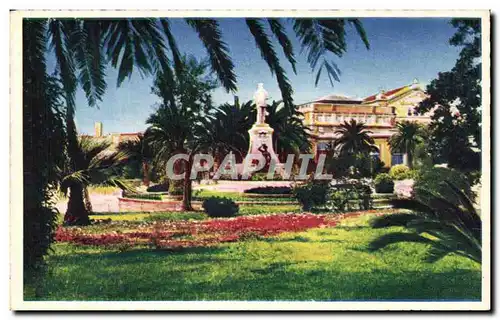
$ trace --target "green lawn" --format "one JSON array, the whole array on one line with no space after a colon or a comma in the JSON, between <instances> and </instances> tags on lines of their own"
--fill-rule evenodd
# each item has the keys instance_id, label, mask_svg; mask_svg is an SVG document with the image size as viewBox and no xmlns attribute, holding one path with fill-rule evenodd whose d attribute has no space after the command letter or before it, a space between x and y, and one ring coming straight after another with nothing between
<instances>
[{"instance_id":1,"label":"green lawn","mask_svg":"<svg viewBox=\"0 0 500 320\"><path fill-rule=\"evenodd\" d=\"M37 298L32 287L25 290L26 299L33 300L382 300L386 299L403 300L479 300L481 288L480 266L466 259L455 256L449 256L434 264L423 262L425 244L401 244L393 245L380 252L371 253L366 250L367 244L372 238L387 231L368 227L366 217L346 219L341 225L334 228L311 229L305 232L284 234L270 238L223 244L213 248L188 249L178 252L156 251L145 248L122 252L92 247L78 247L66 244L54 245L55 252L48 258L49 272L38 290Z\"/></svg>"}]
</instances>

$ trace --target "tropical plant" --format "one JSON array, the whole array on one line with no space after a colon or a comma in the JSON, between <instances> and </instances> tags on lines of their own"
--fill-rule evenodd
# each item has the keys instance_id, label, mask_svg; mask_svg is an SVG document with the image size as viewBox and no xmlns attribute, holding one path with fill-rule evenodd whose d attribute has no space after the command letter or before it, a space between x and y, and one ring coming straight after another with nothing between
<instances>
[{"instance_id":1,"label":"tropical plant","mask_svg":"<svg viewBox=\"0 0 500 320\"><path fill-rule=\"evenodd\" d=\"M211 132L215 141L218 141L217 145L211 147L215 160L215 170L226 153L233 152L237 162L242 162L248 150L249 140L249 136L248 132L255 120L256 115L255 108L252 101L241 104L237 101L233 104L226 103L217 108L212 123L212 128Z\"/></svg>"},{"instance_id":2,"label":"tropical plant","mask_svg":"<svg viewBox=\"0 0 500 320\"><path fill-rule=\"evenodd\" d=\"M171 157L178 154L187 154L188 158L174 163L174 172L179 175L184 169L184 176L182 185L183 205L183 210L192 210L191 201L191 183L190 174L193 164L195 153L206 150L218 145L217 136L212 135L214 116L209 113L212 107L211 91L216 88L216 83L208 72L208 64L204 61L199 62L193 57L183 56L182 61L182 71L175 78L173 83L168 84L161 73L155 81L151 91L161 99L155 112L149 116L146 123L150 125L145 132L145 139L155 153L156 164L164 166ZM170 182L171 190L176 192L175 187L181 183L178 179Z\"/></svg>"},{"instance_id":3,"label":"tropical plant","mask_svg":"<svg viewBox=\"0 0 500 320\"><path fill-rule=\"evenodd\" d=\"M128 154L127 166L137 167L141 166L142 171L143 175L143 183L145 186L149 186L150 180L150 165L152 160L153 154L151 149L144 138L142 134L136 139L130 140L120 142L117 147L118 150Z\"/></svg>"},{"instance_id":4,"label":"tropical plant","mask_svg":"<svg viewBox=\"0 0 500 320\"><path fill-rule=\"evenodd\" d=\"M36 20L24 20L23 25L23 131L22 133L23 147L23 245L24 276L35 275L33 271L40 270L41 263L53 239L53 234L58 214L53 202L54 187L58 181L58 175L57 168L63 165L65 159L63 152L54 152L65 146L64 115L64 104L61 85L56 78L48 76L45 60L47 37L45 21Z\"/></svg>"},{"instance_id":5,"label":"tropical plant","mask_svg":"<svg viewBox=\"0 0 500 320\"><path fill-rule=\"evenodd\" d=\"M467 175L455 169L439 167L434 167L429 169L421 171L415 180L414 186L417 190L427 188L431 190L437 190L438 193L447 193L448 201L456 202L460 200L452 193L447 192L447 186L441 183L446 180L453 182L454 186L458 187L466 196L475 202L477 195L472 189L471 184ZM419 196L425 200L427 195L421 193Z\"/></svg>"},{"instance_id":6,"label":"tropical plant","mask_svg":"<svg viewBox=\"0 0 500 320\"><path fill-rule=\"evenodd\" d=\"M64 219L65 224L72 225L86 225L90 223L89 216L91 209L87 187L91 184L107 184L119 187L123 189L128 189L128 187L116 177L118 168L124 164L127 159L127 154L123 152L117 152L109 150L110 142L97 140L92 137L81 137L78 141L78 153L63 169L60 173L60 187L62 192L67 195L69 190L69 197L67 209Z\"/></svg>"},{"instance_id":7,"label":"tropical plant","mask_svg":"<svg viewBox=\"0 0 500 320\"><path fill-rule=\"evenodd\" d=\"M415 122L405 121L397 123L397 131L389 140L389 145L392 152L401 152L407 154L408 162L408 167L411 168L413 167L413 158L416 147L422 142L421 132L421 128L419 124Z\"/></svg>"},{"instance_id":8,"label":"tropical plant","mask_svg":"<svg viewBox=\"0 0 500 320\"><path fill-rule=\"evenodd\" d=\"M361 153L367 154L372 151L378 151L374 144L374 139L368 134L371 134L371 131L367 130L364 123L357 122L353 119L351 119L350 122L345 121L335 133L338 137L334 143L334 147L338 152L341 156L345 156L354 155Z\"/></svg>"},{"instance_id":9,"label":"tropical plant","mask_svg":"<svg viewBox=\"0 0 500 320\"><path fill-rule=\"evenodd\" d=\"M428 187L414 187L415 199L400 199L392 200L392 204L396 208L411 210L411 213L392 214L375 218L372 222L373 228L382 228L394 226L403 226L409 229L409 232L391 232L383 235L370 243L370 250L378 250L394 243L405 242L413 242L426 244L430 246L427 261L434 262L452 253L469 258L477 263L481 263L482 252L481 237L482 224L481 219L474 207L472 200L459 188L449 181L441 181L439 192Z\"/></svg>"},{"instance_id":10,"label":"tropical plant","mask_svg":"<svg viewBox=\"0 0 500 320\"><path fill-rule=\"evenodd\" d=\"M304 125L302 120L298 111L291 112L286 109L284 104L280 101L274 101L266 107L266 111L268 114L266 117L266 122L274 129L273 136L273 140L274 149L280 157L280 161L286 161L287 154L293 154L297 156L301 153L309 153L311 146L309 139L309 129Z\"/></svg>"}]
</instances>

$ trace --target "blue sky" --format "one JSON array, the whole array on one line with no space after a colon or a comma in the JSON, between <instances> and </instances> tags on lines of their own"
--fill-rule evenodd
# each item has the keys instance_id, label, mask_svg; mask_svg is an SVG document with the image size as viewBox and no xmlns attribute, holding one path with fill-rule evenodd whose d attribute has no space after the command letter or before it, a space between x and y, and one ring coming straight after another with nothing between
<instances>
[{"instance_id":1,"label":"blue sky","mask_svg":"<svg viewBox=\"0 0 500 320\"><path fill-rule=\"evenodd\" d=\"M285 59L280 46L275 46L295 92L294 99L297 104L310 101L325 95L335 93L363 97L376 93L381 89L387 90L411 83L415 77L424 85L436 77L438 72L452 69L458 56L459 49L448 44L449 39L456 30L449 24L449 19L433 18L367 18L362 20L370 42L371 48L367 50L353 28L347 28L347 53L340 58L332 55L330 60L336 62L342 73L339 82L335 82L332 88L327 76L323 74L318 86L314 86L315 74L307 64L305 54L300 54L300 45L293 35L292 37L297 60L297 74L294 74L290 65ZM107 74L108 88L98 109L89 107L81 89L77 94L77 110L76 117L77 127L80 133L93 134L95 121L103 121L104 133L119 132L136 132L146 129L145 120L153 109L152 105L159 100L150 91L152 79L142 77L136 72L117 89L116 84L117 72L109 67ZM228 43L238 79L238 95L241 102L251 99L258 83L263 82L272 99L280 100L280 93L275 79L262 59L243 20L239 19L221 19L220 23L224 40ZM204 58L206 53L195 32L182 21L173 19L173 31L181 52L193 55L198 58ZM212 96L217 104L233 100L233 94L228 94L222 89L217 89ZM289 34L292 34L291 26L288 26Z\"/></svg>"}]
</instances>

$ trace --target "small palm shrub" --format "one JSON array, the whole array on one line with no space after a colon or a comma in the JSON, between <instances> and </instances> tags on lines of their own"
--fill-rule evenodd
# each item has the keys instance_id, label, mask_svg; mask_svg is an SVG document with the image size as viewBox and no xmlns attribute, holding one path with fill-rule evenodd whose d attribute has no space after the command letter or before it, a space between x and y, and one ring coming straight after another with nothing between
<instances>
[{"instance_id":1,"label":"small palm shrub","mask_svg":"<svg viewBox=\"0 0 500 320\"><path fill-rule=\"evenodd\" d=\"M389 174L393 180L404 180L409 178L409 174L410 170L406 165L399 164L401 165L396 165L390 168Z\"/></svg>"},{"instance_id":2,"label":"small palm shrub","mask_svg":"<svg viewBox=\"0 0 500 320\"><path fill-rule=\"evenodd\" d=\"M410 213L391 214L375 218L371 223L373 228L384 228L394 226L404 226L411 232L390 232L372 241L369 246L371 250L378 250L394 243L407 242L421 243L430 245L426 261L434 262L452 253L468 258L478 263L482 261L482 241L481 237L482 225L481 217L476 211L472 200L456 185L448 180L442 180L434 184L421 184L415 188L415 197L411 199L394 199L391 204L396 208L411 210Z\"/></svg>"},{"instance_id":3,"label":"small palm shrub","mask_svg":"<svg viewBox=\"0 0 500 320\"><path fill-rule=\"evenodd\" d=\"M207 215L213 218L218 217L233 217L237 215L239 211L239 206L235 202L228 198L220 197L210 197L203 201L202 206Z\"/></svg>"},{"instance_id":4,"label":"small palm shrub","mask_svg":"<svg viewBox=\"0 0 500 320\"><path fill-rule=\"evenodd\" d=\"M394 182L390 174L384 173L380 173L382 174L377 175L375 179L374 178L375 190L378 193L393 193L394 191Z\"/></svg>"},{"instance_id":5,"label":"small palm shrub","mask_svg":"<svg viewBox=\"0 0 500 320\"><path fill-rule=\"evenodd\" d=\"M325 205L328 202L330 190L328 182L320 182L314 181L308 183L304 185L298 186L293 189L293 193L295 197L301 205L304 211L310 211L316 207Z\"/></svg>"}]
</instances>

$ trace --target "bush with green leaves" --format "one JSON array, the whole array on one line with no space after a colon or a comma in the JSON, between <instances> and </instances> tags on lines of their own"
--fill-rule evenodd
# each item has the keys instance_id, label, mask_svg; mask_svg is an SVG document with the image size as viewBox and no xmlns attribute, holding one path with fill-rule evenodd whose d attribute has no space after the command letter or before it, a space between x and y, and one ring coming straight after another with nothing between
<instances>
[{"instance_id":1,"label":"bush with green leaves","mask_svg":"<svg viewBox=\"0 0 500 320\"><path fill-rule=\"evenodd\" d=\"M375 179L374 178L375 190L378 193L393 193L394 191L394 182L390 174L384 173L380 173L382 174L377 175Z\"/></svg>"},{"instance_id":2,"label":"bush with green leaves","mask_svg":"<svg viewBox=\"0 0 500 320\"><path fill-rule=\"evenodd\" d=\"M261 194L291 194L293 190L289 187L276 187L268 186L266 187L258 187L245 190L244 193Z\"/></svg>"},{"instance_id":3,"label":"bush with green leaves","mask_svg":"<svg viewBox=\"0 0 500 320\"><path fill-rule=\"evenodd\" d=\"M274 174L270 179L267 177L268 173L266 172L257 172L253 174L252 175L250 179L252 181L267 181L272 180L270 181L277 180L279 181L284 179L283 178L280 174Z\"/></svg>"},{"instance_id":4,"label":"bush with green leaves","mask_svg":"<svg viewBox=\"0 0 500 320\"><path fill-rule=\"evenodd\" d=\"M338 184L331 187L330 197L327 204L327 208L331 211L338 212L344 212L358 210L367 210L371 208L373 202L371 196L372 192L369 186L358 183L351 184L350 182L346 184Z\"/></svg>"},{"instance_id":5,"label":"bush with green leaves","mask_svg":"<svg viewBox=\"0 0 500 320\"><path fill-rule=\"evenodd\" d=\"M420 174L420 170L412 169L410 169L407 174L407 179L411 179L416 180L418 179Z\"/></svg>"},{"instance_id":6,"label":"bush with green leaves","mask_svg":"<svg viewBox=\"0 0 500 320\"><path fill-rule=\"evenodd\" d=\"M320 206L324 206L327 202L329 198L330 188L328 182L322 182L314 181L303 185L298 186L293 189L293 193L295 197L301 205L303 210L306 211L314 210L316 208Z\"/></svg>"},{"instance_id":7,"label":"bush with green leaves","mask_svg":"<svg viewBox=\"0 0 500 320\"><path fill-rule=\"evenodd\" d=\"M162 183L148 187L147 190L147 192L168 192L169 190L169 184L167 181L166 183Z\"/></svg>"},{"instance_id":8,"label":"bush with green leaves","mask_svg":"<svg viewBox=\"0 0 500 320\"><path fill-rule=\"evenodd\" d=\"M400 164L392 167L391 168L389 172L389 174L393 180L404 180L409 178L409 174L410 170L408 166Z\"/></svg>"},{"instance_id":9,"label":"bush with green leaves","mask_svg":"<svg viewBox=\"0 0 500 320\"><path fill-rule=\"evenodd\" d=\"M203 201L202 206L207 215L214 218L217 217L233 217L237 215L239 211L239 206L235 202L228 198L220 197L211 197Z\"/></svg>"}]
</instances>

